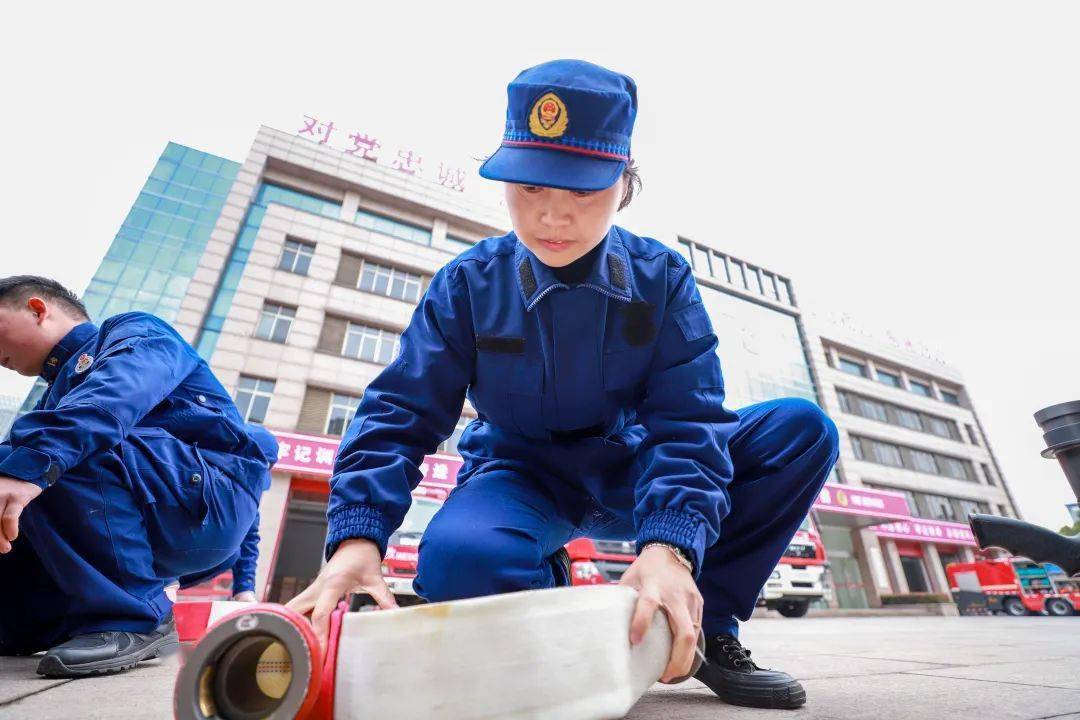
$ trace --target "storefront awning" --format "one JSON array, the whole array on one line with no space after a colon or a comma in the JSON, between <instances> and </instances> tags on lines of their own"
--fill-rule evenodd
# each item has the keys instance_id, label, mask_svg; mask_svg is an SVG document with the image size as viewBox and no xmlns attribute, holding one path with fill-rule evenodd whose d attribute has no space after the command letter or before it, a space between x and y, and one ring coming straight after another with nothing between
<instances>
[{"instance_id":1,"label":"storefront awning","mask_svg":"<svg viewBox=\"0 0 1080 720\"><path fill-rule=\"evenodd\" d=\"M826 483L813 506L822 525L858 528L912 519L904 493Z\"/></svg>"}]
</instances>

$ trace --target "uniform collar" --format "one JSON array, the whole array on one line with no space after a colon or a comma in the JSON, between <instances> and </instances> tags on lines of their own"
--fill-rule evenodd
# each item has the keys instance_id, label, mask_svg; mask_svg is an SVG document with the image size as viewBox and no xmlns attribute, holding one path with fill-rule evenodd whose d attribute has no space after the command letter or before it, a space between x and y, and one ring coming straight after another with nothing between
<instances>
[{"instance_id":1,"label":"uniform collar","mask_svg":"<svg viewBox=\"0 0 1080 720\"><path fill-rule=\"evenodd\" d=\"M616 226L612 226L601 243L603 247L595 264L582 284L607 296L625 302L630 302L632 298L629 256ZM531 311L542 298L555 287L564 288L568 287L559 281L552 269L541 262L518 240L515 250L514 260L520 295L527 311Z\"/></svg>"},{"instance_id":2,"label":"uniform collar","mask_svg":"<svg viewBox=\"0 0 1080 720\"><path fill-rule=\"evenodd\" d=\"M56 378L60 370L73 354L85 345L90 338L97 333L98 327L91 322L86 322L76 326L60 340L47 357L40 375L46 382L51 384Z\"/></svg>"}]
</instances>

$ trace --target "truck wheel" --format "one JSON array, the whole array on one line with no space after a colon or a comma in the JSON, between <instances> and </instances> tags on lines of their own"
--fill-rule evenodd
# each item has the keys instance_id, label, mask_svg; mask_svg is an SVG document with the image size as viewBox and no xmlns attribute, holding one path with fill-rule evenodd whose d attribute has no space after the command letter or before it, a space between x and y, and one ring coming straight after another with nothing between
<instances>
[{"instance_id":1,"label":"truck wheel","mask_svg":"<svg viewBox=\"0 0 1080 720\"><path fill-rule=\"evenodd\" d=\"M785 617L794 618L806 616L809 606L809 601L785 601L777 604L777 610Z\"/></svg>"},{"instance_id":2,"label":"truck wheel","mask_svg":"<svg viewBox=\"0 0 1080 720\"><path fill-rule=\"evenodd\" d=\"M1002 606L1006 614L1013 616L1024 616L1029 614L1027 609L1019 598L1015 597L1009 597L1004 599Z\"/></svg>"},{"instance_id":3,"label":"truck wheel","mask_svg":"<svg viewBox=\"0 0 1080 720\"><path fill-rule=\"evenodd\" d=\"M1049 616L1070 616L1074 614L1074 610L1071 604L1067 601L1061 598L1051 598L1046 601L1045 608Z\"/></svg>"}]
</instances>

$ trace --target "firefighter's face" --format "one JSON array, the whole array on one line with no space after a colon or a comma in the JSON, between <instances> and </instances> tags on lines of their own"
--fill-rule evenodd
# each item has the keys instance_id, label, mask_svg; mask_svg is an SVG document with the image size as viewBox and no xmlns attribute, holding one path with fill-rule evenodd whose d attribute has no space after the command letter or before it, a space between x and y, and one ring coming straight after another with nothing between
<instances>
[{"instance_id":1,"label":"firefighter's face","mask_svg":"<svg viewBox=\"0 0 1080 720\"><path fill-rule=\"evenodd\" d=\"M610 228L623 193L622 177L605 191L579 192L546 187L506 183L505 188L507 204L515 233L525 246L535 254L539 260L550 267L562 267L585 255L602 241Z\"/></svg>"},{"instance_id":2,"label":"firefighter's face","mask_svg":"<svg viewBox=\"0 0 1080 720\"><path fill-rule=\"evenodd\" d=\"M0 366L26 376L35 376L40 374L50 351L75 323L62 314L54 312L46 301L38 297L32 297L23 302L0 303Z\"/></svg>"}]
</instances>

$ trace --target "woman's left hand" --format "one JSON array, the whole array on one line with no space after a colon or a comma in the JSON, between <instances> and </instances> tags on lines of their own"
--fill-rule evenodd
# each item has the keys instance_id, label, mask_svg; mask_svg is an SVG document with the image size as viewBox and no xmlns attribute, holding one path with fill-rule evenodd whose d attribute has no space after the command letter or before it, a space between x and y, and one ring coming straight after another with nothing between
<instances>
[{"instance_id":1,"label":"woman's left hand","mask_svg":"<svg viewBox=\"0 0 1080 720\"><path fill-rule=\"evenodd\" d=\"M648 630L657 609L662 609L667 617L673 640L670 660L660 680L666 682L689 675L693 664L702 620L703 600L690 571L666 547L655 546L645 548L622 577L620 583L638 590L638 597L630 626L630 641L634 646L640 643Z\"/></svg>"}]
</instances>

